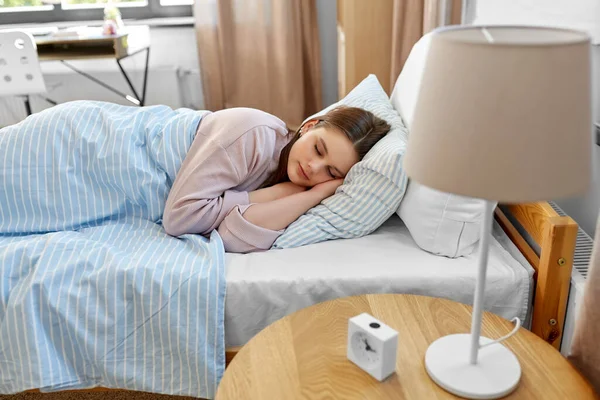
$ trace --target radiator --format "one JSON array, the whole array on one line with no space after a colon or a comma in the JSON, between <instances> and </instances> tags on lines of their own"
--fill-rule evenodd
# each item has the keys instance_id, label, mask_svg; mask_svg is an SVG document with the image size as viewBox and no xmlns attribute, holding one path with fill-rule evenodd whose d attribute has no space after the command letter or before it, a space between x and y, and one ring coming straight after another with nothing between
<instances>
[{"instance_id":1,"label":"radiator","mask_svg":"<svg viewBox=\"0 0 600 400\"><path fill-rule=\"evenodd\" d=\"M594 241L586 232L579 228L576 240L576 246L575 250L569 295L561 345L561 353L565 356L569 355L570 346L573 334L574 326L577 315L578 308L582 301L585 288L585 281L588 275L589 265L592 253ZM553 202L549 202L552 208L561 216L566 216L565 212Z\"/></svg>"}]
</instances>

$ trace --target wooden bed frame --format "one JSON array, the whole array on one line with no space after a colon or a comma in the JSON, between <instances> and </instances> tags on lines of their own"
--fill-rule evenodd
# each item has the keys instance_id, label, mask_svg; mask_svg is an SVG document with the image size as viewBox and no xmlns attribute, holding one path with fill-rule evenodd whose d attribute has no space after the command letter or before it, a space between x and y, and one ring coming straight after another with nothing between
<instances>
[{"instance_id":1,"label":"wooden bed frame","mask_svg":"<svg viewBox=\"0 0 600 400\"><path fill-rule=\"evenodd\" d=\"M535 270L534 281L533 315L531 325L531 331L559 350L565 318L578 225L573 219L567 216L562 217L546 202L533 203L502 206L509 212L510 218L498 207L495 212L495 217L508 236ZM520 225L540 248L539 254L533 249L512 223L511 219ZM238 352L241 347L233 347L226 350L226 365L228 365ZM120 389L97 388L77 391L99 391L120 390ZM28 392L39 392L37 389Z\"/></svg>"},{"instance_id":2,"label":"wooden bed frame","mask_svg":"<svg viewBox=\"0 0 600 400\"><path fill-rule=\"evenodd\" d=\"M546 201L537 203L510 205L505 207L514 220L524 229L535 243L539 246L540 254L536 253L503 212L497 207L495 215L497 220L511 240L518 248L535 270L534 283L533 315L530 330L556 348L560 348L564 325L578 228L577 224L571 217L559 215Z\"/></svg>"}]
</instances>

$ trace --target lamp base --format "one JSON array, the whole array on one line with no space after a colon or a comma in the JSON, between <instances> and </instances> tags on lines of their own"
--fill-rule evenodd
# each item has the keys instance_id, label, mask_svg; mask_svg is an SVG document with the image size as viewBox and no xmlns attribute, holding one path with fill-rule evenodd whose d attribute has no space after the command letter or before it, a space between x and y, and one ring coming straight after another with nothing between
<instances>
[{"instance_id":1,"label":"lamp base","mask_svg":"<svg viewBox=\"0 0 600 400\"><path fill-rule=\"evenodd\" d=\"M425 356L425 363L426 369L431 379L448 392L463 397L471 399L496 399L508 395L517 387L521 376L521 368L517 358L510 350L498 343L486 347L479 350L477 364L469 364L470 342L471 334L455 334L439 338L430 345ZM483 345L492 341L490 338L480 337L480 344Z\"/></svg>"}]
</instances>

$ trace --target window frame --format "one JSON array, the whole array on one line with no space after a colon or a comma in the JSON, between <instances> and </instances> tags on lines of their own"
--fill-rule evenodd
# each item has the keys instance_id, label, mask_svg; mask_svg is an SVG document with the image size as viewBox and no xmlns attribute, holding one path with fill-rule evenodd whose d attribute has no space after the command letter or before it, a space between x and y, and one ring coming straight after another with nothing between
<instances>
[{"instance_id":1,"label":"window frame","mask_svg":"<svg viewBox=\"0 0 600 400\"><path fill-rule=\"evenodd\" d=\"M93 8L69 9L63 9L61 4L55 4L52 10L11 11L5 12L0 12L0 25L5 25L41 23L55 23L77 21L102 21L104 17L103 11L103 7ZM187 17L192 16L192 5L160 5L160 0L146 0L148 4L144 6L119 7L123 19L143 19L158 18Z\"/></svg>"}]
</instances>

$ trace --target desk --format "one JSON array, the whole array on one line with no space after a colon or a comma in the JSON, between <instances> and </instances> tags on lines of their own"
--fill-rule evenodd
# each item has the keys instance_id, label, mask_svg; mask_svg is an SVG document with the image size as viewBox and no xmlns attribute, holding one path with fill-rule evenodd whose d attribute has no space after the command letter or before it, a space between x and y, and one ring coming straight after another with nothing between
<instances>
[{"instance_id":1,"label":"desk","mask_svg":"<svg viewBox=\"0 0 600 400\"><path fill-rule=\"evenodd\" d=\"M79 35L65 36L59 36L57 33L45 36L36 36L35 40L40 61L59 61L74 71L80 74L119 95L136 105L143 106L145 101L150 48L150 35L148 26L126 26L122 31L115 35L101 35L101 28L89 28ZM132 92L133 96L124 93L112 87L98 79L72 66L67 60L88 60L102 58L111 58L115 59ZM127 73L121 64L120 60L145 51L145 60L143 86L140 96L134 87Z\"/></svg>"}]
</instances>

